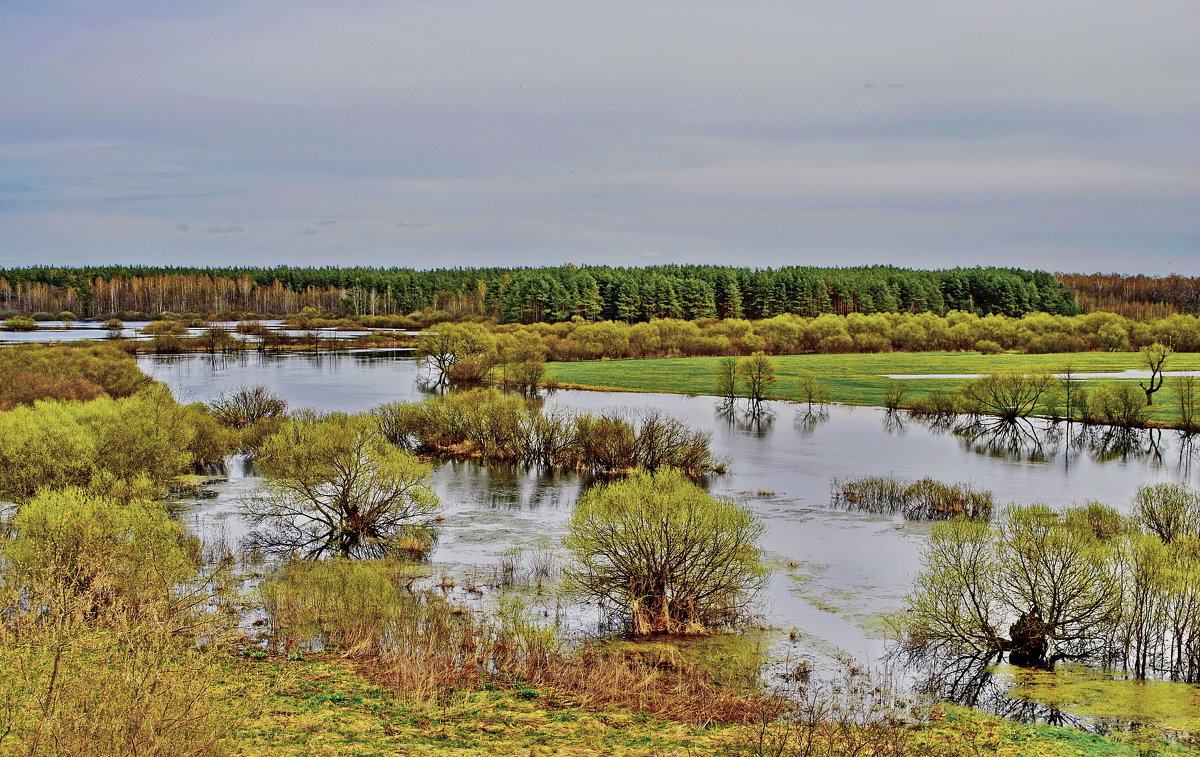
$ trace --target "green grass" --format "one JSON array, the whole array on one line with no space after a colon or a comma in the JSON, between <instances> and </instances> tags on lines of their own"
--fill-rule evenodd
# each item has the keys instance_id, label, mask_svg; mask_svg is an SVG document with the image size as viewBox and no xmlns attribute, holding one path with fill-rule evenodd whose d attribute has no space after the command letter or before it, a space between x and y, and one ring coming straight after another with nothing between
<instances>
[{"instance_id":1,"label":"green grass","mask_svg":"<svg viewBox=\"0 0 1200 757\"><path fill-rule=\"evenodd\" d=\"M807 371L825 383L834 402L856 405L883 406L885 389L900 383L908 388L906 404L934 391L958 388L964 379L887 379L885 374L983 374L995 372L1058 372L1069 365L1077 372L1111 372L1142 368L1139 353L1079 353L1035 355L1021 354L980 355L974 352L896 352L877 354L839 354L787 355L774 357L778 381L773 395L780 399L797 399L799 376ZM714 395L719 357L652 359L547 363L547 377L566 387L601 390L674 393L694 395ZM1156 422L1171 423L1178 416L1170 377L1157 395L1152 417ZM1165 370L1200 370L1200 353L1174 354L1165 365ZM1091 379L1084 383L1092 387L1117 379Z\"/></svg>"}]
</instances>

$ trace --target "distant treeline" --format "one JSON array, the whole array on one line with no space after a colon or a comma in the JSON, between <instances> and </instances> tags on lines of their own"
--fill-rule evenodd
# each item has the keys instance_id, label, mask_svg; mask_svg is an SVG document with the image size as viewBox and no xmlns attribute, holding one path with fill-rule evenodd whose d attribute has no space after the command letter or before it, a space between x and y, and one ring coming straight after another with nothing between
<instances>
[{"instance_id":1,"label":"distant treeline","mask_svg":"<svg viewBox=\"0 0 1200 757\"><path fill-rule=\"evenodd\" d=\"M180 268L112 266L72 268L37 267L0 269L0 310L24 314L70 312L85 318L181 313L286 315L308 308L344 316L387 316L424 314L426 321L479 317L510 323L560 322L574 319L640 322L658 318L768 318L781 315L964 311L1017 317L1035 311L1066 315L1079 312L1073 297L1049 272L1004 268L914 270L892 267L756 269L714 266L498 268L417 270L396 268Z\"/></svg>"},{"instance_id":2,"label":"distant treeline","mask_svg":"<svg viewBox=\"0 0 1200 757\"><path fill-rule=\"evenodd\" d=\"M1089 311L1108 311L1139 319L1161 317L1175 313L1200 313L1200 277L1186 277L1175 275L1160 277L1096 273L1092 274L1059 274L1058 278L1068 290L1073 293L1079 305Z\"/></svg>"}]
</instances>

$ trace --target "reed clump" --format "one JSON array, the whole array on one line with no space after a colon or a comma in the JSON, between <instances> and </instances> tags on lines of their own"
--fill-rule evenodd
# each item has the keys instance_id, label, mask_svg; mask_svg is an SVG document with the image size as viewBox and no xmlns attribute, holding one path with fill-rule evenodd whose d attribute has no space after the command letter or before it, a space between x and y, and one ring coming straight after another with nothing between
<instances>
[{"instance_id":1,"label":"reed clump","mask_svg":"<svg viewBox=\"0 0 1200 757\"><path fill-rule=\"evenodd\" d=\"M945 484L928 477L913 481L888 476L880 477L836 478L832 480L831 502L835 506L869 512L891 514L899 513L909 520L944 520L957 517L989 518L994 508L994 500L991 491L979 490L966 483Z\"/></svg>"}]
</instances>

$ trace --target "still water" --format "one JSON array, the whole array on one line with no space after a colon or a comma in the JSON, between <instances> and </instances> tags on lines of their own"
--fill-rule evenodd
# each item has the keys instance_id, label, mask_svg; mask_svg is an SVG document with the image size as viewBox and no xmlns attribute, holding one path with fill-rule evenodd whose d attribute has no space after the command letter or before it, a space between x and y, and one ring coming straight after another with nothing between
<instances>
[{"instance_id":1,"label":"still water","mask_svg":"<svg viewBox=\"0 0 1200 757\"><path fill-rule=\"evenodd\" d=\"M762 420L721 413L715 398L659 394L559 391L546 398L547 405L581 411L609 409L661 410L711 434L714 451L729 462L729 473L706 482L712 493L742 500L766 525L765 547L775 570L761 601L761 616L782 641L795 628L797 642L780 642L787 656L820 665L844 655L875 664L886 650L881 617L899 608L930 526L883 516L834 510L829 505L832 478L892 474L907 478L932 477L946 482L965 481L994 492L997 502L1042 503L1059 506L1096 500L1126 511L1138 485L1163 481L1199 482L1190 446L1173 432L1064 434L1040 423L999 436L985 433L970 438L889 415L883 409L832 406L818 412L797 404L773 403ZM231 355L141 356L144 371L169 385L182 402L203 401L236 386L264 384L288 400L290 408L358 412L383 403L424 398L422 367L404 353L375 351L316 355L243 353ZM445 507L438 543L432 555L433 571L463 576L495 564L505 550L553 542L562 536L574 502L588 482L578 475L446 462L435 469L435 487ZM185 517L202 533L235 541L246 531L238 515L239 501L258 485L251 471L234 465L229 480L213 486L209 497L188 501Z\"/></svg>"}]
</instances>

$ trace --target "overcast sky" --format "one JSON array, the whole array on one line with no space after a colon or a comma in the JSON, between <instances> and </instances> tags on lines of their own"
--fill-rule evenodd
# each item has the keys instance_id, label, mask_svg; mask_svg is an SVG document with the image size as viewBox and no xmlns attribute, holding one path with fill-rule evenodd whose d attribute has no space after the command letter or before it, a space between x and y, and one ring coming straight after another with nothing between
<instances>
[{"instance_id":1,"label":"overcast sky","mask_svg":"<svg viewBox=\"0 0 1200 757\"><path fill-rule=\"evenodd\" d=\"M1200 7L1195 0L945 0L544 2L449 0L313 3L303 0L0 0L0 265L108 263L433 266L476 265L731 263L756 266L886 263L922 267L1001 264L1061 270L1200 274Z\"/></svg>"}]
</instances>

